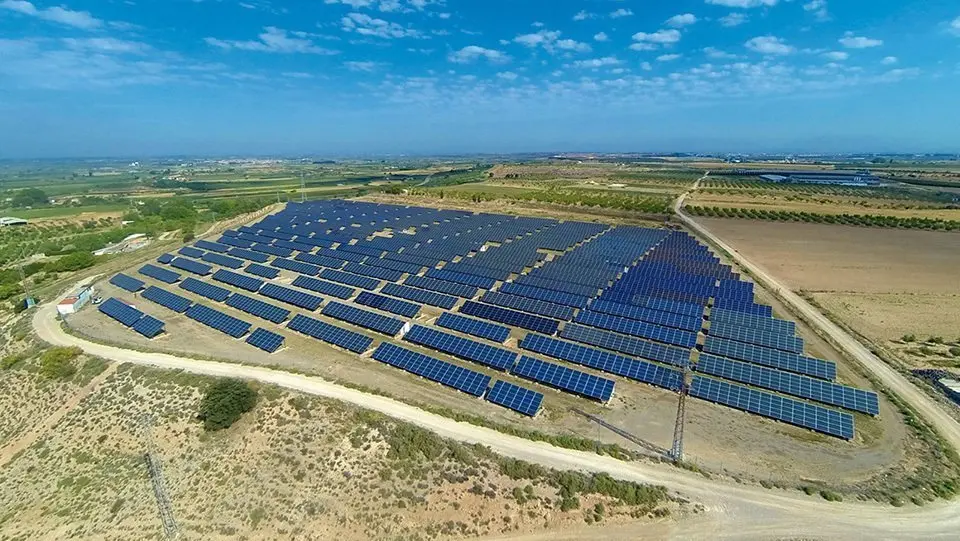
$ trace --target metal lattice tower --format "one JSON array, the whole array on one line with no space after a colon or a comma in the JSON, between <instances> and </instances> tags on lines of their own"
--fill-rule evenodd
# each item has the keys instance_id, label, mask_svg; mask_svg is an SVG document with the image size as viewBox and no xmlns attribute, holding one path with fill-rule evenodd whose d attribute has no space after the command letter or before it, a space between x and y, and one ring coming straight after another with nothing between
<instances>
[{"instance_id":1,"label":"metal lattice tower","mask_svg":"<svg viewBox=\"0 0 960 541\"><path fill-rule=\"evenodd\" d=\"M145 463L147 467L165 534L168 539L178 539L179 529L173 514L162 471L162 465L155 451L152 435L153 417L149 414L142 414L140 421L146 450L144 454Z\"/></svg>"},{"instance_id":2,"label":"metal lattice tower","mask_svg":"<svg viewBox=\"0 0 960 541\"><path fill-rule=\"evenodd\" d=\"M305 184L304 175L303 171L301 171L300 176L300 193L301 197L300 201L301 203L305 202Z\"/></svg>"},{"instance_id":3,"label":"metal lattice tower","mask_svg":"<svg viewBox=\"0 0 960 541\"><path fill-rule=\"evenodd\" d=\"M689 391L688 378L689 367L690 361L688 360L683 367L681 386L679 392L679 396L673 443L670 454L674 462L683 462L683 442L685 419L685 402Z\"/></svg>"}]
</instances>

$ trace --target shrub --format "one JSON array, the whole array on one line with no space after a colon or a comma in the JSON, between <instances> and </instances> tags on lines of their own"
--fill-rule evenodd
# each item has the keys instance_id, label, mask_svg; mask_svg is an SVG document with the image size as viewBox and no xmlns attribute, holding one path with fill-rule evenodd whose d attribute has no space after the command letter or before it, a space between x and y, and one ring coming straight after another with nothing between
<instances>
[{"instance_id":1,"label":"shrub","mask_svg":"<svg viewBox=\"0 0 960 541\"><path fill-rule=\"evenodd\" d=\"M841 495L837 493L824 489L819 492L820 496L824 499L828 501L835 502L840 502L844 500Z\"/></svg>"},{"instance_id":2,"label":"shrub","mask_svg":"<svg viewBox=\"0 0 960 541\"><path fill-rule=\"evenodd\" d=\"M203 421L205 430L214 431L228 428L243 415L254 407L257 397L257 392L244 381L237 379L220 379L210 386L201 402L198 418Z\"/></svg>"},{"instance_id":3,"label":"shrub","mask_svg":"<svg viewBox=\"0 0 960 541\"><path fill-rule=\"evenodd\" d=\"M960 347L952 347L948 349L950 354L951 355L955 357L960 357Z\"/></svg>"},{"instance_id":4,"label":"shrub","mask_svg":"<svg viewBox=\"0 0 960 541\"><path fill-rule=\"evenodd\" d=\"M904 342L906 342L911 343L916 341L916 336L912 334L907 334L909 335L905 335L900 339Z\"/></svg>"},{"instance_id":5,"label":"shrub","mask_svg":"<svg viewBox=\"0 0 960 541\"><path fill-rule=\"evenodd\" d=\"M193 241L195 239L195 235L193 231L189 231L185 233L184 232L182 239L183 242L185 243Z\"/></svg>"},{"instance_id":6,"label":"shrub","mask_svg":"<svg viewBox=\"0 0 960 541\"><path fill-rule=\"evenodd\" d=\"M40 361L40 374L47 379L65 379L70 377L77 371L72 361L83 352L79 347L53 347L44 352L41 356Z\"/></svg>"}]
</instances>

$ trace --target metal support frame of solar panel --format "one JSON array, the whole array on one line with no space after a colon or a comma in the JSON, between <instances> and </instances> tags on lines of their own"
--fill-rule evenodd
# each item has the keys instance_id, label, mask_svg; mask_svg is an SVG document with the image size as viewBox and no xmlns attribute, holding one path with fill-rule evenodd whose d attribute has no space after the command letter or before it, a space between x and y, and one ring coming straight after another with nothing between
<instances>
[{"instance_id":1,"label":"metal support frame of solar panel","mask_svg":"<svg viewBox=\"0 0 960 541\"><path fill-rule=\"evenodd\" d=\"M109 283L127 291L134 293L139 291L146 286L145 282L122 273L119 273L110 278Z\"/></svg>"},{"instance_id":2,"label":"metal support frame of solar panel","mask_svg":"<svg viewBox=\"0 0 960 541\"><path fill-rule=\"evenodd\" d=\"M478 397L483 396L489 386L491 380L490 376L416 352L403 348L387 342L382 342L372 355L374 359L417 375Z\"/></svg>"},{"instance_id":3,"label":"metal support frame of solar panel","mask_svg":"<svg viewBox=\"0 0 960 541\"><path fill-rule=\"evenodd\" d=\"M241 248L231 248L228 253L232 256L243 259L260 263L265 263L270 259L268 255L263 253Z\"/></svg>"},{"instance_id":4,"label":"metal support frame of solar panel","mask_svg":"<svg viewBox=\"0 0 960 541\"><path fill-rule=\"evenodd\" d=\"M615 381L526 356L522 356L511 372L515 375L572 393L603 402L608 401L614 392Z\"/></svg>"},{"instance_id":5,"label":"metal support frame of solar panel","mask_svg":"<svg viewBox=\"0 0 960 541\"><path fill-rule=\"evenodd\" d=\"M592 368L612 374L675 391L680 389L683 376L681 371L647 362L542 335L530 333L519 343L522 349Z\"/></svg>"},{"instance_id":6,"label":"metal support frame of solar panel","mask_svg":"<svg viewBox=\"0 0 960 541\"><path fill-rule=\"evenodd\" d=\"M202 250L187 246L179 248L178 253L181 255L192 258L196 259L200 259L206 252Z\"/></svg>"},{"instance_id":7,"label":"metal support frame of solar panel","mask_svg":"<svg viewBox=\"0 0 960 541\"><path fill-rule=\"evenodd\" d=\"M467 274L460 273L443 269L430 269L425 273L425 277L452 282L488 290L492 288L497 282L495 279Z\"/></svg>"},{"instance_id":8,"label":"metal support frame of solar panel","mask_svg":"<svg viewBox=\"0 0 960 541\"><path fill-rule=\"evenodd\" d=\"M339 259L322 255L307 253L299 253L294 258L295 260L332 269L341 269L347 262Z\"/></svg>"},{"instance_id":9,"label":"metal support frame of solar panel","mask_svg":"<svg viewBox=\"0 0 960 541\"><path fill-rule=\"evenodd\" d=\"M353 297L356 293L356 289L346 286L306 276L298 276L292 283L293 286L298 287L345 300Z\"/></svg>"},{"instance_id":10,"label":"metal support frame of solar panel","mask_svg":"<svg viewBox=\"0 0 960 541\"><path fill-rule=\"evenodd\" d=\"M556 320L496 306L471 301L467 301L458 309L461 313L545 334L550 335L556 334L559 328L559 322Z\"/></svg>"},{"instance_id":11,"label":"metal support frame of solar panel","mask_svg":"<svg viewBox=\"0 0 960 541\"><path fill-rule=\"evenodd\" d=\"M262 328L257 328L246 338L245 342L251 345L269 353L273 353L283 345L284 340L284 336L272 332Z\"/></svg>"},{"instance_id":12,"label":"metal support frame of solar panel","mask_svg":"<svg viewBox=\"0 0 960 541\"><path fill-rule=\"evenodd\" d=\"M879 415L878 395L874 392L860 389L836 383L760 366L744 362L731 360L709 354L701 354L695 369L701 373L711 375L794 396L871 415Z\"/></svg>"},{"instance_id":13,"label":"metal support frame of solar panel","mask_svg":"<svg viewBox=\"0 0 960 541\"><path fill-rule=\"evenodd\" d=\"M721 321L715 321L710 324L709 335L728 339L799 354L803 352L803 339L793 335L785 335L748 327L742 327L732 323Z\"/></svg>"},{"instance_id":14,"label":"metal support frame of solar panel","mask_svg":"<svg viewBox=\"0 0 960 541\"><path fill-rule=\"evenodd\" d=\"M307 335L327 343L361 354L367 351L374 340L363 334L352 331L312 318L302 315L297 315L287 325L288 329Z\"/></svg>"},{"instance_id":15,"label":"metal support frame of solar panel","mask_svg":"<svg viewBox=\"0 0 960 541\"><path fill-rule=\"evenodd\" d=\"M419 325L415 325L404 335L403 340L430 348L460 358L502 371L509 371L516 362L518 354L501 348L484 344L465 338Z\"/></svg>"},{"instance_id":16,"label":"metal support frame of solar panel","mask_svg":"<svg viewBox=\"0 0 960 541\"><path fill-rule=\"evenodd\" d=\"M316 276L322 271L321 267L314 265L302 262L278 257L271 261L270 265L275 267L284 269L310 276Z\"/></svg>"},{"instance_id":17,"label":"metal support frame of solar panel","mask_svg":"<svg viewBox=\"0 0 960 541\"><path fill-rule=\"evenodd\" d=\"M291 311L239 293L235 293L226 300L226 305L274 323L281 323L289 317Z\"/></svg>"},{"instance_id":18,"label":"metal support frame of solar panel","mask_svg":"<svg viewBox=\"0 0 960 541\"><path fill-rule=\"evenodd\" d=\"M733 311L742 312L755 315L767 317L773 317L771 306L752 303L745 303L730 301L723 299L715 299L713 307Z\"/></svg>"},{"instance_id":19,"label":"metal support frame of solar panel","mask_svg":"<svg viewBox=\"0 0 960 541\"><path fill-rule=\"evenodd\" d=\"M381 267L371 266L365 264L353 263L348 263L343 269L343 271L390 282L398 282L405 273Z\"/></svg>"},{"instance_id":20,"label":"metal support frame of solar panel","mask_svg":"<svg viewBox=\"0 0 960 541\"><path fill-rule=\"evenodd\" d=\"M219 269L212 277L214 280L241 288L252 292L256 292L264 285L264 281L253 277L247 276L223 269Z\"/></svg>"},{"instance_id":21,"label":"metal support frame of solar panel","mask_svg":"<svg viewBox=\"0 0 960 541\"><path fill-rule=\"evenodd\" d=\"M634 306L615 303L609 301L595 300L590 304L590 310L635 320L693 332L697 332L703 327L703 319L698 317L691 317Z\"/></svg>"},{"instance_id":22,"label":"metal support frame of solar panel","mask_svg":"<svg viewBox=\"0 0 960 541\"><path fill-rule=\"evenodd\" d=\"M190 307L184 314L188 317L198 322L234 338L238 338L244 335L249 331L251 324L223 313L217 310L198 303Z\"/></svg>"},{"instance_id":23,"label":"metal support frame of solar panel","mask_svg":"<svg viewBox=\"0 0 960 541\"><path fill-rule=\"evenodd\" d=\"M220 253L226 253L230 247L222 244L208 241L204 240L198 240L194 242L194 246L205 250L212 251Z\"/></svg>"},{"instance_id":24,"label":"metal support frame of solar panel","mask_svg":"<svg viewBox=\"0 0 960 541\"><path fill-rule=\"evenodd\" d=\"M499 343L506 341L510 334L510 329L507 327L468 317L453 313L444 313L435 321L435 325Z\"/></svg>"},{"instance_id":25,"label":"metal support frame of solar panel","mask_svg":"<svg viewBox=\"0 0 960 541\"><path fill-rule=\"evenodd\" d=\"M178 313L182 313L186 311L192 303L191 300L175 294L155 286L150 286L141 293L142 297L174 311Z\"/></svg>"},{"instance_id":26,"label":"metal support frame of solar panel","mask_svg":"<svg viewBox=\"0 0 960 541\"><path fill-rule=\"evenodd\" d=\"M276 278L279 274L279 269L269 267L256 263L250 263L244 270L244 272L270 279Z\"/></svg>"},{"instance_id":27,"label":"metal support frame of solar panel","mask_svg":"<svg viewBox=\"0 0 960 541\"><path fill-rule=\"evenodd\" d=\"M499 291L503 293L520 296L576 308L586 308L590 300L589 298L573 294L545 289L514 283L505 283L500 286Z\"/></svg>"},{"instance_id":28,"label":"metal support frame of solar panel","mask_svg":"<svg viewBox=\"0 0 960 541\"><path fill-rule=\"evenodd\" d=\"M173 271L161 268L151 264L144 264L138 271L139 273L165 283L172 284L180 280L181 275Z\"/></svg>"},{"instance_id":29,"label":"metal support frame of solar panel","mask_svg":"<svg viewBox=\"0 0 960 541\"><path fill-rule=\"evenodd\" d=\"M230 237L226 236L221 236L217 242L226 245L239 248L246 249L251 247L254 243L254 241L243 238Z\"/></svg>"},{"instance_id":30,"label":"metal support frame of solar panel","mask_svg":"<svg viewBox=\"0 0 960 541\"><path fill-rule=\"evenodd\" d=\"M730 311L718 308L711 310L710 321L720 321L725 322L743 327L748 327L785 335L794 335L796 332L796 324L792 321L784 320L753 315L742 312Z\"/></svg>"},{"instance_id":31,"label":"metal support frame of solar panel","mask_svg":"<svg viewBox=\"0 0 960 541\"><path fill-rule=\"evenodd\" d=\"M376 290L380 285L381 281L376 279L336 270L330 269L324 269L319 276L324 279L359 288L369 290Z\"/></svg>"},{"instance_id":32,"label":"metal support frame of solar panel","mask_svg":"<svg viewBox=\"0 0 960 541\"><path fill-rule=\"evenodd\" d=\"M652 342L614 332L573 324L567 324L560 334L562 338L653 361L661 362L681 367L689 363L691 350Z\"/></svg>"},{"instance_id":33,"label":"metal support frame of solar panel","mask_svg":"<svg viewBox=\"0 0 960 541\"><path fill-rule=\"evenodd\" d=\"M388 312L408 318L413 318L418 315L422 307L421 305L393 298L364 291L359 294L355 300L355 303Z\"/></svg>"},{"instance_id":34,"label":"metal support frame of solar panel","mask_svg":"<svg viewBox=\"0 0 960 541\"><path fill-rule=\"evenodd\" d=\"M204 255L201 259L209 263L213 263L225 267L233 269L240 269L245 263L243 260L212 252L209 252L204 254Z\"/></svg>"},{"instance_id":35,"label":"metal support frame of solar panel","mask_svg":"<svg viewBox=\"0 0 960 541\"><path fill-rule=\"evenodd\" d=\"M98 306L99 311L114 319L126 327L131 327L144 316L143 312L115 298L111 297Z\"/></svg>"},{"instance_id":36,"label":"metal support frame of solar panel","mask_svg":"<svg viewBox=\"0 0 960 541\"><path fill-rule=\"evenodd\" d=\"M330 317L381 333L390 336L395 336L401 331L406 323L402 320L361 309L352 306L337 302L329 302L323 309L321 313L326 316Z\"/></svg>"},{"instance_id":37,"label":"metal support frame of solar panel","mask_svg":"<svg viewBox=\"0 0 960 541\"><path fill-rule=\"evenodd\" d=\"M437 279L415 276L408 276L403 283L409 286L464 298L470 299L476 296L480 292L478 288Z\"/></svg>"},{"instance_id":38,"label":"metal support frame of solar panel","mask_svg":"<svg viewBox=\"0 0 960 541\"><path fill-rule=\"evenodd\" d=\"M323 298L311 294L270 283L266 283L258 292L258 294L289 304L312 311L316 310L323 302Z\"/></svg>"},{"instance_id":39,"label":"metal support frame of solar panel","mask_svg":"<svg viewBox=\"0 0 960 541\"><path fill-rule=\"evenodd\" d=\"M686 348L693 348L697 343L697 333L670 328L658 325L593 311L586 310L578 313L574 321L581 324L600 328L624 334Z\"/></svg>"},{"instance_id":40,"label":"metal support frame of solar panel","mask_svg":"<svg viewBox=\"0 0 960 541\"><path fill-rule=\"evenodd\" d=\"M151 339L157 336L164 331L165 322L164 322L149 315L144 315L141 319L134 323L130 328L145 337Z\"/></svg>"},{"instance_id":41,"label":"metal support frame of solar panel","mask_svg":"<svg viewBox=\"0 0 960 541\"><path fill-rule=\"evenodd\" d=\"M836 364L825 360L808 357L802 355L745 343L719 338L715 336L708 336L703 345L703 352L743 361L831 381L836 379Z\"/></svg>"},{"instance_id":42,"label":"metal support frame of solar panel","mask_svg":"<svg viewBox=\"0 0 960 541\"><path fill-rule=\"evenodd\" d=\"M805 428L849 440L854 437L854 420L851 414L831 409L767 392L753 389L715 379L695 375L689 393L692 396Z\"/></svg>"},{"instance_id":43,"label":"metal support frame of solar panel","mask_svg":"<svg viewBox=\"0 0 960 541\"><path fill-rule=\"evenodd\" d=\"M156 261L162 264L169 264L174 258L174 256L168 253L164 253L157 257Z\"/></svg>"},{"instance_id":44,"label":"metal support frame of solar panel","mask_svg":"<svg viewBox=\"0 0 960 541\"><path fill-rule=\"evenodd\" d=\"M571 307L560 305L534 299L497 292L486 292L479 300L485 303L514 309L555 319L567 321L571 320L575 314L575 309Z\"/></svg>"},{"instance_id":45,"label":"metal support frame of solar panel","mask_svg":"<svg viewBox=\"0 0 960 541\"><path fill-rule=\"evenodd\" d=\"M227 289L204 282L191 277L188 277L179 284L180 288L218 302L223 302L230 296L231 292Z\"/></svg>"},{"instance_id":46,"label":"metal support frame of solar panel","mask_svg":"<svg viewBox=\"0 0 960 541\"><path fill-rule=\"evenodd\" d=\"M539 412L543 398L543 394L498 379L486 394L485 399L490 402L507 408L522 414L534 417Z\"/></svg>"}]
</instances>

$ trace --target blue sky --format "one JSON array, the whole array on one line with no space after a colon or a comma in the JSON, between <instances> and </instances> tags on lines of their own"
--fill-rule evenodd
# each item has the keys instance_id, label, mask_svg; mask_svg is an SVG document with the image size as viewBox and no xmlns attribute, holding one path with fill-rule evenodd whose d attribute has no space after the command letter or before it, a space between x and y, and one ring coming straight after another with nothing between
<instances>
[{"instance_id":1,"label":"blue sky","mask_svg":"<svg viewBox=\"0 0 960 541\"><path fill-rule=\"evenodd\" d=\"M0 0L0 157L133 156L173 154L282 154L347 155L552 151L854 152L859 151L960 151L960 4L953 0L298 0L19 0Z\"/></svg>"}]
</instances>

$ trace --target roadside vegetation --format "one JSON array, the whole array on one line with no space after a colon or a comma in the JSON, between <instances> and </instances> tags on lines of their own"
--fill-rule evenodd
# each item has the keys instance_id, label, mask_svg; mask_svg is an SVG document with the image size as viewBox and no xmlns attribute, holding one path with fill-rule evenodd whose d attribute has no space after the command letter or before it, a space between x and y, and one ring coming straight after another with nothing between
<instances>
[{"instance_id":1,"label":"roadside vegetation","mask_svg":"<svg viewBox=\"0 0 960 541\"><path fill-rule=\"evenodd\" d=\"M685 210L695 216L799 222L874 227L952 231L960 230L960 220L948 220L910 217L852 214L823 214L817 213L759 209L694 206L684 206Z\"/></svg>"},{"instance_id":2,"label":"roadside vegetation","mask_svg":"<svg viewBox=\"0 0 960 541\"><path fill-rule=\"evenodd\" d=\"M200 404L198 418L203 421L204 429L208 431L214 431L228 428L241 418L243 414L253 409L257 400L257 391L246 382L238 379L220 379L213 383L207 390Z\"/></svg>"},{"instance_id":3,"label":"roadside vegetation","mask_svg":"<svg viewBox=\"0 0 960 541\"><path fill-rule=\"evenodd\" d=\"M476 202L509 201L547 203L568 206L605 208L660 215L669 213L672 202L672 198L641 195L633 195L613 192L609 193L578 189L533 190L519 193L490 191L473 191L465 192L454 190L423 190L414 188L406 192L413 196L431 196Z\"/></svg>"}]
</instances>

